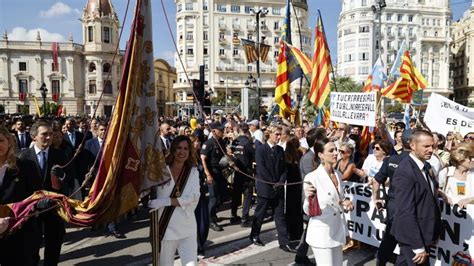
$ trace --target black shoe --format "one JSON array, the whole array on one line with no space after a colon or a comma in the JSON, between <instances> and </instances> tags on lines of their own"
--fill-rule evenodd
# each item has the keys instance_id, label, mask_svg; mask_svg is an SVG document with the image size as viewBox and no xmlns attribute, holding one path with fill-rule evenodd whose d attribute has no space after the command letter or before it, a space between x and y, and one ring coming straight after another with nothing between
<instances>
[{"instance_id":1,"label":"black shoe","mask_svg":"<svg viewBox=\"0 0 474 266\"><path fill-rule=\"evenodd\" d=\"M288 244L284 246L280 246L279 248L286 252L292 253L296 253L297 251L297 250L291 247Z\"/></svg>"},{"instance_id":2,"label":"black shoe","mask_svg":"<svg viewBox=\"0 0 474 266\"><path fill-rule=\"evenodd\" d=\"M222 226L218 225L219 224L212 222L214 223L210 223L209 228L215 231L223 231L223 230Z\"/></svg>"},{"instance_id":3,"label":"black shoe","mask_svg":"<svg viewBox=\"0 0 474 266\"><path fill-rule=\"evenodd\" d=\"M306 256L296 255L294 260L295 264L308 265L315 265L315 263L314 263Z\"/></svg>"},{"instance_id":4,"label":"black shoe","mask_svg":"<svg viewBox=\"0 0 474 266\"><path fill-rule=\"evenodd\" d=\"M108 234L109 236L113 236L118 239L122 239L126 238L124 234L123 234L119 231L117 230L113 230L115 231L109 231Z\"/></svg>"},{"instance_id":5,"label":"black shoe","mask_svg":"<svg viewBox=\"0 0 474 266\"><path fill-rule=\"evenodd\" d=\"M252 237L250 236L249 238L252 243L257 246L265 246L265 244L257 237Z\"/></svg>"},{"instance_id":6,"label":"black shoe","mask_svg":"<svg viewBox=\"0 0 474 266\"><path fill-rule=\"evenodd\" d=\"M252 223L251 220L242 220L241 224L239 225L242 227L251 227Z\"/></svg>"},{"instance_id":7,"label":"black shoe","mask_svg":"<svg viewBox=\"0 0 474 266\"><path fill-rule=\"evenodd\" d=\"M241 218L238 216L234 216L230 218L230 223L232 224L236 224L241 222Z\"/></svg>"}]
</instances>

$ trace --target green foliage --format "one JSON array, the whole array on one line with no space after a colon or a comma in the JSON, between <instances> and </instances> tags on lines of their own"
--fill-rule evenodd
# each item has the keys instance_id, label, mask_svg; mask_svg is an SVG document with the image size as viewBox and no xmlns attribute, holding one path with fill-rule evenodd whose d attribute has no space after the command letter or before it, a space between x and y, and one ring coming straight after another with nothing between
<instances>
[{"instance_id":1,"label":"green foliage","mask_svg":"<svg viewBox=\"0 0 474 266\"><path fill-rule=\"evenodd\" d=\"M46 102L46 109L48 114L52 114L55 115L57 113L59 106L57 103L53 102ZM40 108L41 113L43 113L43 105L41 105Z\"/></svg>"},{"instance_id":2,"label":"green foliage","mask_svg":"<svg viewBox=\"0 0 474 266\"><path fill-rule=\"evenodd\" d=\"M385 111L387 114L392 113L399 113L404 112L404 107L401 103L397 102L394 103L396 104L390 105L386 105L385 107Z\"/></svg>"}]
</instances>

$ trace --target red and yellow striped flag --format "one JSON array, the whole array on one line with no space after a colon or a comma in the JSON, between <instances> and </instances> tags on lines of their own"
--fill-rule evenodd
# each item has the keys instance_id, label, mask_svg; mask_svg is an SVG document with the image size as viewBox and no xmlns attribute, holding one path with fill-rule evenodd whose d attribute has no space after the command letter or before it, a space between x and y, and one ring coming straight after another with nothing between
<instances>
[{"instance_id":1,"label":"red and yellow striped flag","mask_svg":"<svg viewBox=\"0 0 474 266\"><path fill-rule=\"evenodd\" d=\"M301 51L301 50L285 42L285 44L290 50L292 55L298 63L302 70L304 74L305 75L310 74L312 71L312 62L310 58L302 52Z\"/></svg>"},{"instance_id":2,"label":"red and yellow striped flag","mask_svg":"<svg viewBox=\"0 0 474 266\"><path fill-rule=\"evenodd\" d=\"M288 70L287 57L287 48L288 48L282 40L280 40L279 54L278 59L277 76L276 80L275 97L275 101L278 105L280 109L280 116L287 118L291 115L295 115L295 111L291 109L290 87L290 83Z\"/></svg>"},{"instance_id":3,"label":"red and yellow striped flag","mask_svg":"<svg viewBox=\"0 0 474 266\"><path fill-rule=\"evenodd\" d=\"M321 16L319 16L317 25L315 31L315 36L314 53L312 63L312 72L311 85L309 93L309 100L316 105L317 108L321 108L324 104L324 102L329 94L330 90L330 81L329 74L331 70L331 64L329 50L324 34L322 25L322 21Z\"/></svg>"},{"instance_id":4,"label":"red and yellow striped flag","mask_svg":"<svg viewBox=\"0 0 474 266\"><path fill-rule=\"evenodd\" d=\"M414 91L423 89L427 87L427 82L418 70L414 65L411 58L409 51L405 51L403 56L402 61L400 68L401 77L393 83L387 87L382 90L382 96L399 101L403 103L410 103Z\"/></svg>"}]
</instances>

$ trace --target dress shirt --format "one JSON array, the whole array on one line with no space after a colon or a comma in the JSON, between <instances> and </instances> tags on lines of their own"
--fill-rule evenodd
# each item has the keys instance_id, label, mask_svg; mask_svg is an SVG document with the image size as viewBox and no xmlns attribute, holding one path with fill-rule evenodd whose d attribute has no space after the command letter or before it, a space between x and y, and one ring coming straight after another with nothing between
<instances>
[{"instance_id":1,"label":"dress shirt","mask_svg":"<svg viewBox=\"0 0 474 266\"><path fill-rule=\"evenodd\" d=\"M76 142L75 136L75 132L69 132L68 130L68 136L73 146L75 145L75 140Z\"/></svg>"},{"instance_id":2,"label":"dress shirt","mask_svg":"<svg viewBox=\"0 0 474 266\"><path fill-rule=\"evenodd\" d=\"M6 173L7 167L7 166L5 163L0 169L0 188L3 184L3 181Z\"/></svg>"}]
</instances>

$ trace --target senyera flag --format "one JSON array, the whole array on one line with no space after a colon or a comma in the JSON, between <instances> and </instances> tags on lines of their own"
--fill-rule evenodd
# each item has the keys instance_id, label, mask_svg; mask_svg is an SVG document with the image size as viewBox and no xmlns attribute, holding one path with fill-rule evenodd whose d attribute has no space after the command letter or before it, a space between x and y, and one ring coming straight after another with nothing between
<instances>
[{"instance_id":1,"label":"senyera flag","mask_svg":"<svg viewBox=\"0 0 474 266\"><path fill-rule=\"evenodd\" d=\"M48 197L58 202L58 207L54 209L67 222L82 226L89 226L95 224L105 224L128 212L137 206L141 192L153 186L170 180L170 175L166 169L158 133L158 118L154 80L151 5L151 1L137 0L132 28L125 55L119 92L115 105L114 111L103 148L102 155L94 181L89 194L84 201L73 200L63 195L45 191L38 191L24 201L0 207L0 217L12 217L9 226L9 233L18 228L31 216L33 207L40 198Z\"/></svg>"}]
</instances>

